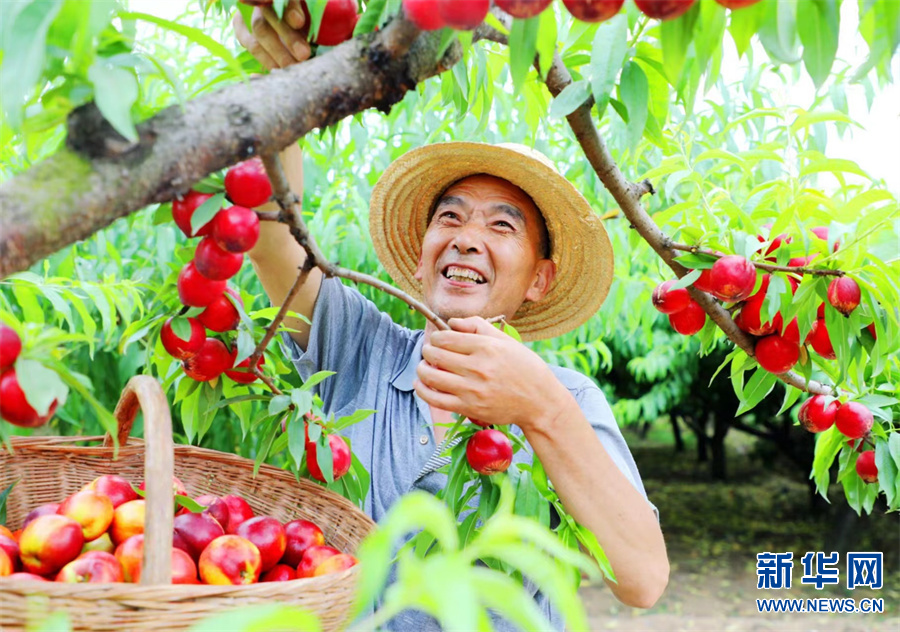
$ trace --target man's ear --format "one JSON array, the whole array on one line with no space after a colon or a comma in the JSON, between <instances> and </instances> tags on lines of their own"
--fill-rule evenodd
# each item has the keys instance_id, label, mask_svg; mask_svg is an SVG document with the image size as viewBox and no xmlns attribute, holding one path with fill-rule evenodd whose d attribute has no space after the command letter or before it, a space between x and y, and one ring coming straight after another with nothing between
<instances>
[{"instance_id":1,"label":"man's ear","mask_svg":"<svg viewBox=\"0 0 900 632\"><path fill-rule=\"evenodd\" d=\"M422 278L423 270L423 260L421 252L417 262L416 270L414 276L415 279L421 282Z\"/></svg>"},{"instance_id":2,"label":"man's ear","mask_svg":"<svg viewBox=\"0 0 900 632\"><path fill-rule=\"evenodd\" d=\"M542 299L549 290L556 275L556 265L551 259L541 259L537 264L532 284L527 291L525 297L526 301L536 302Z\"/></svg>"}]
</instances>

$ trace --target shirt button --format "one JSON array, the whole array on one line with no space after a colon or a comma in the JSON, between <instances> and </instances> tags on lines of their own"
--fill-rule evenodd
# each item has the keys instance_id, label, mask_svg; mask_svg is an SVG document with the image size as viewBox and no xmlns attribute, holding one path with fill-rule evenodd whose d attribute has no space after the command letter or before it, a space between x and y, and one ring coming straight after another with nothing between
<instances>
[{"instance_id":1,"label":"shirt button","mask_svg":"<svg viewBox=\"0 0 900 632\"><path fill-rule=\"evenodd\" d=\"M429 440L427 435L421 435L419 438L419 442L422 446L427 444Z\"/></svg>"}]
</instances>

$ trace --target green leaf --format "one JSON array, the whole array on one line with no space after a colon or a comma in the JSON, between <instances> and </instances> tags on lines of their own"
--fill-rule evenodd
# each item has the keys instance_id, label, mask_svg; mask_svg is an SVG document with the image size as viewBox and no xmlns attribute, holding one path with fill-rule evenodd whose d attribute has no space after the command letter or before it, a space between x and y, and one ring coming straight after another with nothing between
<instances>
[{"instance_id":1,"label":"green leaf","mask_svg":"<svg viewBox=\"0 0 900 632\"><path fill-rule=\"evenodd\" d=\"M194 513L200 513L207 508L187 496L176 494L174 497L175 502L179 507L183 507Z\"/></svg>"},{"instance_id":2,"label":"green leaf","mask_svg":"<svg viewBox=\"0 0 900 632\"><path fill-rule=\"evenodd\" d=\"M302 420L295 417L288 420L287 426L288 442L288 449L294 461L296 467L299 468L305 452L305 445L304 424Z\"/></svg>"},{"instance_id":3,"label":"green leaf","mask_svg":"<svg viewBox=\"0 0 900 632\"><path fill-rule=\"evenodd\" d=\"M309 391L312 387L316 385L325 379L331 376L337 374L333 371L320 371L310 376L303 384L300 388L305 391Z\"/></svg>"},{"instance_id":4,"label":"green leaf","mask_svg":"<svg viewBox=\"0 0 900 632\"><path fill-rule=\"evenodd\" d=\"M828 78L837 52L839 27L839 12L836 0L809 0L803 4L803 14L797 25L798 34L803 46L803 61L808 73L813 80L817 89L821 87Z\"/></svg>"},{"instance_id":5,"label":"green leaf","mask_svg":"<svg viewBox=\"0 0 900 632\"><path fill-rule=\"evenodd\" d=\"M387 0L370 0L366 6L365 11L359 19L353 32L354 37L358 35L373 32L376 26L380 25L381 18L387 4Z\"/></svg>"},{"instance_id":6,"label":"green leaf","mask_svg":"<svg viewBox=\"0 0 900 632\"><path fill-rule=\"evenodd\" d=\"M470 580L484 605L495 611L520 629L530 632L537 632L553 629L551 623L547 621L534 599L512 578L489 569L475 567L470 570Z\"/></svg>"},{"instance_id":7,"label":"green leaf","mask_svg":"<svg viewBox=\"0 0 900 632\"><path fill-rule=\"evenodd\" d=\"M574 81L569 85L552 101L548 116L552 119L560 118L569 115L584 103L590 96L590 84L587 80Z\"/></svg>"},{"instance_id":8,"label":"green leaf","mask_svg":"<svg viewBox=\"0 0 900 632\"><path fill-rule=\"evenodd\" d=\"M895 507L900 499L897 498L898 486L898 466L891 455L889 442L881 440L876 440L875 453L875 461L878 473L878 486L885 494L885 498L889 507ZM895 431L892 435L897 435Z\"/></svg>"},{"instance_id":9,"label":"green leaf","mask_svg":"<svg viewBox=\"0 0 900 632\"><path fill-rule=\"evenodd\" d=\"M205 201L196 209L191 217L191 231L194 236L198 231L210 221L222 207L225 200L225 193L218 193Z\"/></svg>"},{"instance_id":10,"label":"green leaf","mask_svg":"<svg viewBox=\"0 0 900 632\"><path fill-rule=\"evenodd\" d=\"M45 65L46 43L47 32L63 4L62 0L50 0L45 2L20 3L21 7L11 25L0 24L3 36L2 51L2 61L5 72L0 73L0 91L3 107L8 123L16 129L21 125L23 112L26 101L38 82ZM4 11L14 11L17 7L4 7Z\"/></svg>"},{"instance_id":11,"label":"green leaf","mask_svg":"<svg viewBox=\"0 0 900 632\"><path fill-rule=\"evenodd\" d=\"M116 131L131 142L137 142L138 134L131 117L131 109L137 100L139 93L137 80L132 71L112 65L102 59L98 59L88 70L88 78L94 87L94 100L99 110Z\"/></svg>"},{"instance_id":12,"label":"green leaf","mask_svg":"<svg viewBox=\"0 0 900 632\"><path fill-rule=\"evenodd\" d=\"M759 38L769 55L779 62L792 64L800 61L801 57L798 53L797 23L798 2L764 2L766 12L758 32Z\"/></svg>"},{"instance_id":13,"label":"green leaf","mask_svg":"<svg viewBox=\"0 0 900 632\"><path fill-rule=\"evenodd\" d=\"M693 269L670 286L669 290L685 288L693 284L702 274L702 269Z\"/></svg>"},{"instance_id":14,"label":"green leaf","mask_svg":"<svg viewBox=\"0 0 900 632\"><path fill-rule=\"evenodd\" d=\"M238 332L237 339L237 351L234 364L236 366L248 358L250 358L255 351L256 343L251 333L245 329L241 328Z\"/></svg>"},{"instance_id":15,"label":"green leaf","mask_svg":"<svg viewBox=\"0 0 900 632\"><path fill-rule=\"evenodd\" d=\"M619 97L628 109L629 115L627 126L626 142L628 147L636 148L642 137L648 116L649 86L647 78L644 72L636 62L630 61L623 70L619 86Z\"/></svg>"},{"instance_id":16,"label":"green leaf","mask_svg":"<svg viewBox=\"0 0 900 632\"><path fill-rule=\"evenodd\" d=\"M24 393L27 402L34 408L38 415L43 416L47 414L54 400L58 402L59 407L64 405L68 395L69 389L57 373L47 368L42 364L34 360L20 358L15 365L15 369L19 385Z\"/></svg>"},{"instance_id":17,"label":"green leaf","mask_svg":"<svg viewBox=\"0 0 900 632\"><path fill-rule=\"evenodd\" d=\"M897 467L900 468L900 433L896 432L892 432L888 440L889 451Z\"/></svg>"},{"instance_id":18,"label":"green leaf","mask_svg":"<svg viewBox=\"0 0 900 632\"><path fill-rule=\"evenodd\" d=\"M694 37L693 44L696 54L699 71L706 72L709 67L710 61L714 54L721 51L725 31L726 13L725 9L717 3L705 2L700 4L700 10L697 23L694 28ZM714 76L711 83L715 83ZM716 72L712 69L711 74Z\"/></svg>"},{"instance_id":19,"label":"green leaf","mask_svg":"<svg viewBox=\"0 0 900 632\"><path fill-rule=\"evenodd\" d=\"M253 476L256 477L260 467L270 453L273 444L280 431L280 420L276 419L271 424L264 439L263 438L261 447L254 461Z\"/></svg>"},{"instance_id":20,"label":"green leaf","mask_svg":"<svg viewBox=\"0 0 900 632\"><path fill-rule=\"evenodd\" d=\"M236 404L249 401L260 401L269 400L269 396L252 393L250 394L241 395L218 401L213 408L216 409L222 408Z\"/></svg>"},{"instance_id":21,"label":"green leaf","mask_svg":"<svg viewBox=\"0 0 900 632\"><path fill-rule=\"evenodd\" d=\"M609 97L626 56L628 35L627 18L623 12L613 18L601 24L597 29L593 42L591 61L591 87L598 114L601 119L609 101Z\"/></svg>"},{"instance_id":22,"label":"green leaf","mask_svg":"<svg viewBox=\"0 0 900 632\"><path fill-rule=\"evenodd\" d=\"M292 389L290 394L291 400L295 407L296 412L301 415L311 409L313 404L313 395L302 388Z\"/></svg>"},{"instance_id":23,"label":"green leaf","mask_svg":"<svg viewBox=\"0 0 900 632\"><path fill-rule=\"evenodd\" d=\"M777 377L773 374L760 368L754 374L748 381L744 389L741 404L735 415L738 416L752 409L769 394L774 387Z\"/></svg>"},{"instance_id":24,"label":"green leaf","mask_svg":"<svg viewBox=\"0 0 900 632\"><path fill-rule=\"evenodd\" d=\"M670 84L678 87L688 48L693 36L693 30L699 14L699 3L697 3L681 17L676 19L663 21L660 27L663 58L663 65Z\"/></svg>"},{"instance_id":25,"label":"green leaf","mask_svg":"<svg viewBox=\"0 0 900 632\"><path fill-rule=\"evenodd\" d=\"M3 490L0 494L0 525L7 525L7 500L15 485L20 481L16 480Z\"/></svg>"},{"instance_id":26,"label":"green leaf","mask_svg":"<svg viewBox=\"0 0 900 632\"><path fill-rule=\"evenodd\" d=\"M336 430L341 430L365 419L376 412L376 410L368 409L360 409L350 415L338 418L334 422Z\"/></svg>"},{"instance_id":27,"label":"green leaf","mask_svg":"<svg viewBox=\"0 0 900 632\"><path fill-rule=\"evenodd\" d=\"M730 22L729 29L735 44L739 57L743 57L745 53L749 48L752 37L757 33L766 13L766 3L757 3L739 10L730 12Z\"/></svg>"},{"instance_id":28,"label":"green leaf","mask_svg":"<svg viewBox=\"0 0 900 632\"><path fill-rule=\"evenodd\" d=\"M530 69L534 62L537 49L538 35L540 24L540 18L536 16L528 19L514 19L510 33L508 49L509 53L510 72L514 87L515 94L519 93L528 75Z\"/></svg>"},{"instance_id":29,"label":"green leaf","mask_svg":"<svg viewBox=\"0 0 900 632\"><path fill-rule=\"evenodd\" d=\"M803 392L796 388L785 386L785 395L781 406L775 416L779 416L793 406L799 398Z\"/></svg>"},{"instance_id":30,"label":"green leaf","mask_svg":"<svg viewBox=\"0 0 900 632\"><path fill-rule=\"evenodd\" d=\"M174 334L179 338L183 340L189 340L191 336L191 325L186 317L177 317L172 319L170 326Z\"/></svg>"},{"instance_id":31,"label":"green leaf","mask_svg":"<svg viewBox=\"0 0 900 632\"><path fill-rule=\"evenodd\" d=\"M323 434L315 441L316 455L316 462L321 472L327 483L334 482L333 473L333 454L329 442L329 435Z\"/></svg>"},{"instance_id":32,"label":"green leaf","mask_svg":"<svg viewBox=\"0 0 900 632\"><path fill-rule=\"evenodd\" d=\"M271 416L277 415L287 409L291 403L291 399L289 395L282 394L280 395L275 395L271 400L268 407L268 414Z\"/></svg>"},{"instance_id":33,"label":"green leaf","mask_svg":"<svg viewBox=\"0 0 900 632\"><path fill-rule=\"evenodd\" d=\"M836 427L833 426L827 430L817 435L814 456L813 470L810 476L814 481L818 492L827 500L827 493L830 480L829 472L833 461L844 445L845 436L838 431Z\"/></svg>"},{"instance_id":34,"label":"green leaf","mask_svg":"<svg viewBox=\"0 0 900 632\"><path fill-rule=\"evenodd\" d=\"M557 30L556 16L554 11L543 11L540 15L540 22L537 45L537 51L541 78L545 78L553 62L557 47L557 39L558 35Z\"/></svg>"},{"instance_id":35,"label":"green leaf","mask_svg":"<svg viewBox=\"0 0 900 632\"><path fill-rule=\"evenodd\" d=\"M624 122L627 123L629 119L628 111L624 104L616 98L610 97L609 99L609 103Z\"/></svg>"},{"instance_id":36,"label":"green leaf","mask_svg":"<svg viewBox=\"0 0 900 632\"><path fill-rule=\"evenodd\" d=\"M123 20L140 20L154 24L166 30L180 34L192 42L206 48L212 55L221 59L235 75L243 78L246 74L242 66L228 48L201 30L184 24L163 19L150 14L135 12L120 12L117 16ZM308 6L320 3L324 5L323 0L308 0ZM314 10L310 6L310 11Z\"/></svg>"},{"instance_id":37,"label":"green leaf","mask_svg":"<svg viewBox=\"0 0 900 632\"><path fill-rule=\"evenodd\" d=\"M518 332L515 327L504 322L494 323L494 326L504 333L508 335L518 342L522 342L521 336Z\"/></svg>"},{"instance_id":38,"label":"green leaf","mask_svg":"<svg viewBox=\"0 0 900 632\"><path fill-rule=\"evenodd\" d=\"M278 630L280 632L321 632L322 628L320 621L316 614L304 609L276 604L254 604L235 609L204 619L190 628L190 632L220 632L225 629L234 632L258 632Z\"/></svg>"},{"instance_id":39,"label":"green leaf","mask_svg":"<svg viewBox=\"0 0 900 632\"><path fill-rule=\"evenodd\" d=\"M710 255L697 254L693 253L688 253L675 258L677 259L674 259L690 270L701 270L711 268L718 258Z\"/></svg>"}]
</instances>

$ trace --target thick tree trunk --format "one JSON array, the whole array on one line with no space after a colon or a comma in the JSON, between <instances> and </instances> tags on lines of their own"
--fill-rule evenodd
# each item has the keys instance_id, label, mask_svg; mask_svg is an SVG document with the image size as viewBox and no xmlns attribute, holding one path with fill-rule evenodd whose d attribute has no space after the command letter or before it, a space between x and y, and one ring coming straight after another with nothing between
<instances>
[{"instance_id":1,"label":"thick tree trunk","mask_svg":"<svg viewBox=\"0 0 900 632\"><path fill-rule=\"evenodd\" d=\"M31 264L73 242L85 238L123 216L152 203L172 200L210 173L257 154L280 150L315 128L324 127L371 107L386 111L419 82L453 65L460 57L459 45L453 46L438 60L439 34L422 34L405 20L397 19L376 35L343 44L319 58L205 95L182 106L172 106L138 126L140 141L132 144L112 130L92 103L75 110L70 117L66 148L0 186L0 278L28 268Z\"/></svg>"},{"instance_id":2,"label":"thick tree trunk","mask_svg":"<svg viewBox=\"0 0 900 632\"><path fill-rule=\"evenodd\" d=\"M685 447L677 415L671 414L670 418L675 446L675 453L684 453Z\"/></svg>"},{"instance_id":3,"label":"thick tree trunk","mask_svg":"<svg viewBox=\"0 0 900 632\"><path fill-rule=\"evenodd\" d=\"M708 436L706 432L705 424L701 424L698 420L693 428L696 436L697 444L697 461L702 463L708 461L709 457L708 450Z\"/></svg>"},{"instance_id":4,"label":"thick tree trunk","mask_svg":"<svg viewBox=\"0 0 900 632\"><path fill-rule=\"evenodd\" d=\"M724 481L728 476L726 469L725 438L731 426L728 419L720 415L716 415L713 420L712 455L711 473L713 481Z\"/></svg>"},{"instance_id":5,"label":"thick tree trunk","mask_svg":"<svg viewBox=\"0 0 900 632\"><path fill-rule=\"evenodd\" d=\"M858 526L861 519L849 505L843 504L836 510L832 525L832 529L825 539L823 550L827 554L831 552L836 551L841 554L840 558L845 559L847 553L857 540Z\"/></svg>"}]
</instances>

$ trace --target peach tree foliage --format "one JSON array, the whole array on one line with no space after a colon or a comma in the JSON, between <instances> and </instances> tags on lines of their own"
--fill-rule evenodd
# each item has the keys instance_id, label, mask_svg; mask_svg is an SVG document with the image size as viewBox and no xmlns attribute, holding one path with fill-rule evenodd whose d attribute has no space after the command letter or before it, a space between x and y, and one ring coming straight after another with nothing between
<instances>
[{"instance_id":1,"label":"peach tree foliage","mask_svg":"<svg viewBox=\"0 0 900 632\"><path fill-rule=\"evenodd\" d=\"M852 163L827 154L827 136L855 125L842 95L851 82L861 82L874 94L886 79L897 42L895 3L863 1L858 7L870 57L861 68L837 60L838 2L810 2L807 9L771 0L731 13L710 0L703 0L681 19L660 23L641 17L630 1L621 15L599 26L575 22L558 8L507 28L493 15L487 21L509 38L509 47L472 39L467 32L442 33L446 45L457 39L465 49L465 60L410 92L387 114L364 112L304 139L306 176L304 215L323 250L342 265L383 275L366 238L368 193L383 168L407 149L429 142L459 138L531 142L555 160L606 218L618 256L616 283L601 313L576 332L534 346L546 359L595 375L610 369L609 341L624 335L651 339L659 321L649 307L650 289L668 275L646 243L632 230L581 153L563 117L592 97L594 120L629 179L650 178L658 192L647 203L655 221L672 240L759 258L761 225L799 236L778 257L819 251L817 266L843 269L863 285L864 303L848 320L827 320L840 360L831 364L811 355L800 367L804 375L841 388L867 405L879 417L873 436L881 475L878 485L863 486L852 471L855 455L833 429L818 437L814 477L823 492L835 461L850 504L869 511L880 490L892 509L900 505L900 443L892 432L897 405L897 262L887 246L898 236L896 198ZM308 384L300 385L277 345L268 348L266 370L286 394L273 395L260 385L238 386L227 380L199 385L188 380L159 344L158 328L178 307L174 281L193 249L173 227L169 203L149 207L2 282L3 318L26 328L26 353L37 352L38 331L83 338L66 349L66 363L44 361L48 368L73 367L67 384L82 396L69 398L55 425L71 433L93 428L109 414L86 405L93 397L110 409L118 392L110 375L121 381L137 370L159 376L170 393L184 439L304 472L299 416L317 405ZM225 18L234 1L213 4L205 17L193 6L175 20L137 13L107 2L3 3L4 28L11 29L3 63L18 63L22 72L3 74L4 104L3 174L7 178L28 173L31 167L60 148L66 137L65 116L92 98L108 121L125 137L134 137L134 123L261 70L248 54L238 49ZM248 266L235 279L246 305L234 341L244 358L274 316ZM771 394L778 381L742 351L733 351L724 367L746 411ZM765 309L799 315L804 335L825 292L824 277L806 276L795 298L771 290ZM533 498L555 496L536 466L513 471L518 509L546 523L547 504ZM813 79L818 89L814 102L790 106L776 101L759 78L771 68L789 85L799 68ZM541 83L556 50L574 81L554 100ZM399 2L369 2L356 32L361 36L395 16ZM695 341L674 342L686 353L705 353L729 343L710 321ZM462 512L472 479L457 455L450 471L460 477L444 500ZM403 304L367 287L361 290L402 324L422 326ZM721 74L725 45L736 47L748 69L743 83L731 84ZM359 502L367 486L365 473L355 467L351 476L330 485ZM817 224L827 224L842 247L833 254L803 235ZM589 536L564 519L560 532L571 546ZM212 173L198 188L221 190L221 173ZM785 410L795 404L801 392L788 386L783 393ZM498 487L485 479L487 516ZM682 256L689 268L709 264L695 255ZM860 333L874 319L878 342ZM359 419L332 420L332 429ZM314 24L323 5L312 2ZM537 68L520 62L538 56ZM477 535L470 521L465 538Z\"/></svg>"}]
</instances>

